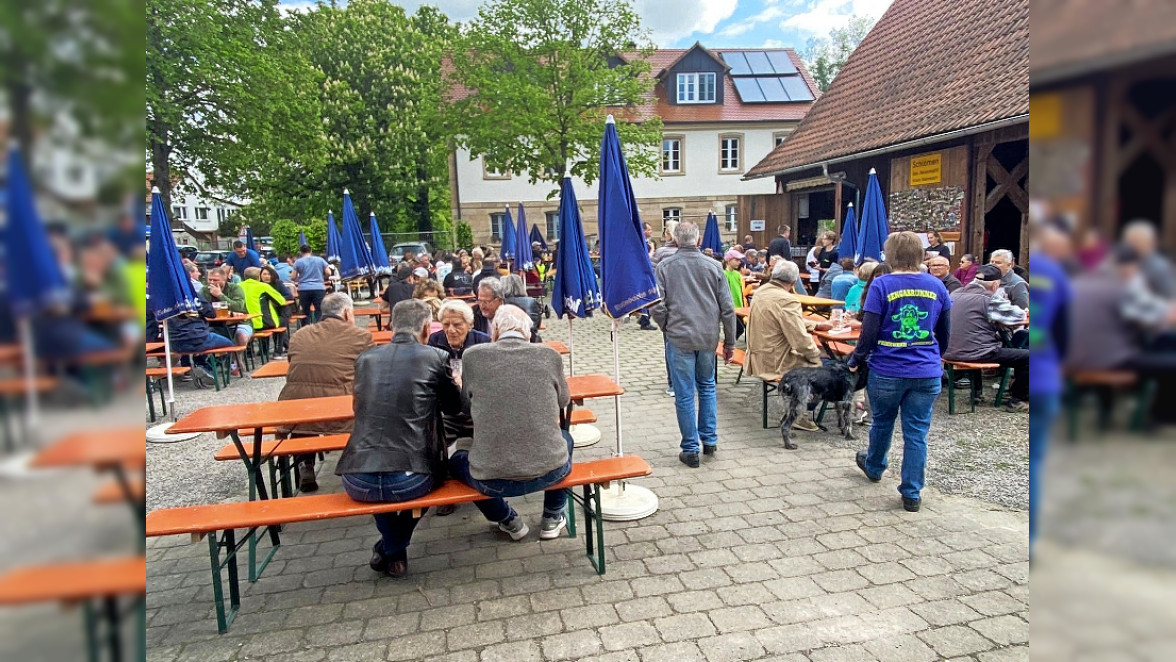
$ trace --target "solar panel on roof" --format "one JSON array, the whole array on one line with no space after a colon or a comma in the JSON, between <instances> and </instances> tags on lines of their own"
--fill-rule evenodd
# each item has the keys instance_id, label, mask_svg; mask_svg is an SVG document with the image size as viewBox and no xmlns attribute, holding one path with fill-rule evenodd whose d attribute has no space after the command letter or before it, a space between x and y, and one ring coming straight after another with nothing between
<instances>
[{"instance_id":1,"label":"solar panel on roof","mask_svg":"<svg viewBox=\"0 0 1176 662\"><path fill-rule=\"evenodd\" d=\"M814 97L811 91L800 75L789 76L781 77L780 80L791 101L812 101Z\"/></svg>"},{"instance_id":2,"label":"solar panel on roof","mask_svg":"<svg viewBox=\"0 0 1176 662\"><path fill-rule=\"evenodd\" d=\"M744 55L749 65L753 75L771 75L775 73L765 53L761 51L746 51Z\"/></svg>"},{"instance_id":3,"label":"solar panel on roof","mask_svg":"<svg viewBox=\"0 0 1176 662\"><path fill-rule=\"evenodd\" d=\"M745 103L765 102L765 98L756 78L741 77L732 79L741 100Z\"/></svg>"},{"instance_id":4,"label":"solar panel on roof","mask_svg":"<svg viewBox=\"0 0 1176 662\"><path fill-rule=\"evenodd\" d=\"M730 67L730 76L751 75L751 70L742 52L723 52L721 55L726 64Z\"/></svg>"},{"instance_id":5,"label":"solar panel on roof","mask_svg":"<svg viewBox=\"0 0 1176 662\"><path fill-rule=\"evenodd\" d=\"M789 96L783 86L779 77L762 77L756 78L764 95L765 102L784 102L789 101Z\"/></svg>"},{"instance_id":6,"label":"solar panel on roof","mask_svg":"<svg viewBox=\"0 0 1176 662\"><path fill-rule=\"evenodd\" d=\"M786 52L782 51L769 51L766 55L776 74L796 74L797 70Z\"/></svg>"}]
</instances>

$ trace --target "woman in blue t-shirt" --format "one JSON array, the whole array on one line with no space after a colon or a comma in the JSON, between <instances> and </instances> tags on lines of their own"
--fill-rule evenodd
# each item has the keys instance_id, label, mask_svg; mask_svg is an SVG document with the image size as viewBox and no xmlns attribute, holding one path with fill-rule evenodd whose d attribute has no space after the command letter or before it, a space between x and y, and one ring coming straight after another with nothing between
<instances>
[{"instance_id":1,"label":"woman in blue t-shirt","mask_svg":"<svg viewBox=\"0 0 1176 662\"><path fill-rule=\"evenodd\" d=\"M941 354L946 349L950 330L949 310L952 302L941 280L919 270L925 254L920 238L912 232L900 232L888 236L883 250L892 271L871 283L862 308L861 336L848 364L855 371L860 364L867 363L869 368L867 391L873 415L868 450L857 454L856 463L871 481L879 482L888 465L888 456L896 419L901 415L904 447L900 491L906 511L918 512L927 454L926 443L934 403L941 389Z\"/></svg>"}]
</instances>

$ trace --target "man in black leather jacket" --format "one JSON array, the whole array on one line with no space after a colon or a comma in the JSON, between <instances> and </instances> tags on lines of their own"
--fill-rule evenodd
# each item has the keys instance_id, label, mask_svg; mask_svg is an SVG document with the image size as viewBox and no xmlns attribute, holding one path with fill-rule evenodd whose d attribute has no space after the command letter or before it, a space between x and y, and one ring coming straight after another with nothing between
<instances>
[{"instance_id":1,"label":"man in black leather jacket","mask_svg":"<svg viewBox=\"0 0 1176 662\"><path fill-rule=\"evenodd\" d=\"M399 502L423 497L444 483L447 470L446 446L442 433L441 414L455 415L463 409L462 395L452 376L448 356L443 350L425 345L430 332L431 310L422 300L407 300L396 304L391 312L392 343L363 352L356 360L353 431L336 467L348 496L362 502ZM382 539L373 546L372 569L399 579L407 575L407 548L418 520L409 512L374 515Z\"/></svg>"}]
</instances>

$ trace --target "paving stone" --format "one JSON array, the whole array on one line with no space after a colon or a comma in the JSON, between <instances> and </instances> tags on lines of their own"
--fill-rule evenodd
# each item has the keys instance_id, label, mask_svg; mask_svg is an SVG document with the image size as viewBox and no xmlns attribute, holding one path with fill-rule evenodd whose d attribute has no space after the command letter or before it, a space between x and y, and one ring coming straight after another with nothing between
<instances>
[{"instance_id":1,"label":"paving stone","mask_svg":"<svg viewBox=\"0 0 1176 662\"><path fill-rule=\"evenodd\" d=\"M569 588L543 591L530 596L531 607L536 611L542 611L555 610L582 605L584 601L579 588Z\"/></svg>"},{"instance_id":2,"label":"paving stone","mask_svg":"<svg viewBox=\"0 0 1176 662\"><path fill-rule=\"evenodd\" d=\"M902 584L889 584L882 586L876 586L864 589L857 593L876 607L882 609L919 603L924 601L924 599Z\"/></svg>"},{"instance_id":3,"label":"paving stone","mask_svg":"<svg viewBox=\"0 0 1176 662\"><path fill-rule=\"evenodd\" d=\"M678 642L648 647L640 651L641 662L706 662L704 655L697 645L692 642Z\"/></svg>"},{"instance_id":4,"label":"paving stone","mask_svg":"<svg viewBox=\"0 0 1176 662\"><path fill-rule=\"evenodd\" d=\"M601 626L619 623L619 618L614 607L608 604L598 604L561 610L560 615L568 631L589 628L596 628Z\"/></svg>"},{"instance_id":5,"label":"paving stone","mask_svg":"<svg viewBox=\"0 0 1176 662\"><path fill-rule=\"evenodd\" d=\"M542 657L539 646L534 641L520 641L489 646L482 650L479 657L482 662L542 662Z\"/></svg>"},{"instance_id":6,"label":"paving stone","mask_svg":"<svg viewBox=\"0 0 1176 662\"><path fill-rule=\"evenodd\" d=\"M762 583L764 587L778 599L785 600L809 597L827 592L812 579L805 577L795 577L778 579Z\"/></svg>"},{"instance_id":7,"label":"paving stone","mask_svg":"<svg viewBox=\"0 0 1176 662\"><path fill-rule=\"evenodd\" d=\"M735 662L745 660L754 660L762 656L765 651L763 647L753 634L745 632L738 632L700 639L697 643L706 659L710 662Z\"/></svg>"},{"instance_id":8,"label":"paving stone","mask_svg":"<svg viewBox=\"0 0 1176 662\"><path fill-rule=\"evenodd\" d=\"M822 572L811 575L811 580L821 587L823 591L835 593L839 592L852 591L869 586L870 582L855 570L840 570L836 571Z\"/></svg>"},{"instance_id":9,"label":"paving stone","mask_svg":"<svg viewBox=\"0 0 1176 662\"><path fill-rule=\"evenodd\" d=\"M669 594L667 599L674 611L680 613L688 613L700 611L705 611L722 607L723 603L715 591L689 591L683 593Z\"/></svg>"},{"instance_id":10,"label":"paving stone","mask_svg":"<svg viewBox=\"0 0 1176 662\"><path fill-rule=\"evenodd\" d=\"M363 636L364 640L386 640L417 631L421 627L420 613L410 613L404 615L377 617L368 620Z\"/></svg>"},{"instance_id":11,"label":"paving stone","mask_svg":"<svg viewBox=\"0 0 1176 662\"><path fill-rule=\"evenodd\" d=\"M542 648L544 656L547 660L574 660L603 651L603 645L598 634L591 630L580 630L573 632L546 637L542 641Z\"/></svg>"},{"instance_id":12,"label":"paving stone","mask_svg":"<svg viewBox=\"0 0 1176 662\"><path fill-rule=\"evenodd\" d=\"M658 576L640 578L632 580L631 585L636 596L640 597L644 597L667 594L684 590L682 583L676 576L670 575Z\"/></svg>"},{"instance_id":13,"label":"paving stone","mask_svg":"<svg viewBox=\"0 0 1176 662\"><path fill-rule=\"evenodd\" d=\"M471 624L448 632L448 645L450 650L483 646L503 641L506 637L502 620Z\"/></svg>"},{"instance_id":14,"label":"paving stone","mask_svg":"<svg viewBox=\"0 0 1176 662\"><path fill-rule=\"evenodd\" d=\"M916 578L914 574L904 566L896 562L885 562L866 565L858 568L858 572L872 583L877 584L887 584L905 581Z\"/></svg>"},{"instance_id":15,"label":"paving stone","mask_svg":"<svg viewBox=\"0 0 1176 662\"><path fill-rule=\"evenodd\" d=\"M374 641L334 648L328 651L326 658L332 662L381 662L386 659L394 659L401 660L414 658L408 657L385 658L389 647L388 642L378 642Z\"/></svg>"},{"instance_id":16,"label":"paving stone","mask_svg":"<svg viewBox=\"0 0 1176 662\"><path fill-rule=\"evenodd\" d=\"M716 634L715 628L705 614L695 613L678 615L655 619L653 623L661 636L663 641L672 642L699 638Z\"/></svg>"},{"instance_id":17,"label":"paving stone","mask_svg":"<svg viewBox=\"0 0 1176 662\"><path fill-rule=\"evenodd\" d=\"M876 662L877 658L862 645L855 644L843 646L834 646L811 651L808 655L811 662Z\"/></svg>"},{"instance_id":18,"label":"paving stone","mask_svg":"<svg viewBox=\"0 0 1176 662\"><path fill-rule=\"evenodd\" d=\"M496 598L479 602L476 606L477 614L477 620L482 621L493 620L530 613L531 609L530 597L525 595L502 598Z\"/></svg>"},{"instance_id":19,"label":"paving stone","mask_svg":"<svg viewBox=\"0 0 1176 662\"><path fill-rule=\"evenodd\" d=\"M993 648L993 644L970 628L956 625L934 629L919 633L918 636L941 656L950 657L975 654Z\"/></svg>"},{"instance_id":20,"label":"paving stone","mask_svg":"<svg viewBox=\"0 0 1176 662\"><path fill-rule=\"evenodd\" d=\"M607 650L613 651L631 648L639 648L660 642L660 637L656 629L647 622L635 622L600 628L600 639Z\"/></svg>"},{"instance_id":21,"label":"paving stone","mask_svg":"<svg viewBox=\"0 0 1176 662\"><path fill-rule=\"evenodd\" d=\"M664 597L656 596L626 601L615 605L618 614L622 621L628 622L644 620L669 615L674 612Z\"/></svg>"},{"instance_id":22,"label":"paving stone","mask_svg":"<svg viewBox=\"0 0 1176 662\"><path fill-rule=\"evenodd\" d=\"M1029 639L1029 624L1017 616L1006 615L981 620L970 623L969 626L987 638L999 645L1004 646L1015 644L1027 643Z\"/></svg>"},{"instance_id":23,"label":"paving stone","mask_svg":"<svg viewBox=\"0 0 1176 662\"><path fill-rule=\"evenodd\" d=\"M912 605L911 610L918 614L929 623L935 626L943 626L967 623L982 618L981 614L957 599L949 599L920 604Z\"/></svg>"},{"instance_id":24,"label":"paving stone","mask_svg":"<svg viewBox=\"0 0 1176 662\"><path fill-rule=\"evenodd\" d=\"M772 626L771 622L761 608L749 605L747 606L709 610L707 615L720 633L727 633L747 631Z\"/></svg>"},{"instance_id":25,"label":"paving stone","mask_svg":"<svg viewBox=\"0 0 1176 662\"><path fill-rule=\"evenodd\" d=\"M721 568L705 568L681 573L677 576L687 590L699 590L732 585L733 581L727 573Z\"/></svg>"},{"instance_id":26,"label":"paving stone","mask_svg":"<svg viewBox=\"0 0 1176 662\"><path fill-rule=\"evenodd\" d=\"M960 601L977 611L987 616L992 616L1018 612L1025 609L1026 605L1002 592L992 591L976 595L962 596Z\"/></svg>"},{"instance_id":27,"label":"paving stone","mask_svg":"<svg viewBox=\"0 0 1176 662\"><path fill-rule=\"evenodd\" d=\"M534 639L562 631L563 624L557 612L547 612L545 613L524 615L506 620L506 635L509 640Z\"/></svg>"},{"instance_id":28,"label":"paving stone","mask_svg":"<svg viewBox=\"0 0 1176 662\"><path fill-rule=\"evenodd\" d=\"M461 604L427 610L420 614L420 629L424 631L438 629L446 629L456 628L475 622L475 607L471 604Z\"/></svg>"},{"instance_id":29,"label":"paving stone","mask_svg":"<svg viewBox=\"0 0 1176 662\"><path fill-rule=\"evenodd\" d=\"M914 635L906 634L875 639L867 641L863 644L866 649L876 657L879 662L933 662L939 658L936 653Z\"/></svg>"}]
</instances>

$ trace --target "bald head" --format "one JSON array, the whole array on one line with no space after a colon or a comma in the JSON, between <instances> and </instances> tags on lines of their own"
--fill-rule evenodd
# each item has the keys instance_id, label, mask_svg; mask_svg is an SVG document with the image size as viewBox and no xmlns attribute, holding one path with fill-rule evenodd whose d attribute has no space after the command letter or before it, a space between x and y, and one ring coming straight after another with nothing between
<instances>
[{"instance_id":1,"label":"bald head","mask_svg":"<svg viewBox=\"0 0 1176 662\"><path fill-rule=\"evenodd\" d=\"M936 277L942 279L947 276L950 266L948 259L942 256L936 256L927 261L928 271Z\"/></svg>"}]
</instances>

